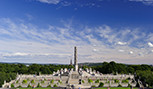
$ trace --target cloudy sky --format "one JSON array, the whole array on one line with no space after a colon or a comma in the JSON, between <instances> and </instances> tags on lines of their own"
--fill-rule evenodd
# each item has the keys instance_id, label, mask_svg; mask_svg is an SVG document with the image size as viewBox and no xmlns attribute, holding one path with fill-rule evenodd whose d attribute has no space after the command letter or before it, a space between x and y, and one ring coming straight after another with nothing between
<instances>
[{"instance_id":1,"label":"cloudy sky","mask_svg":"<svg viewBox=\"0 0 153 89\"><path fill-rule=\"evenodd\" d=\"M106 61L108 62L113 61L121 63L132 64L153 64L153 0L0 0L0 62L10 62L33 63L53 63L68 64L71 58L73 60L73 52L74 46L78 46L78 62L102 62Z\"/></svg>"}]
</instances>

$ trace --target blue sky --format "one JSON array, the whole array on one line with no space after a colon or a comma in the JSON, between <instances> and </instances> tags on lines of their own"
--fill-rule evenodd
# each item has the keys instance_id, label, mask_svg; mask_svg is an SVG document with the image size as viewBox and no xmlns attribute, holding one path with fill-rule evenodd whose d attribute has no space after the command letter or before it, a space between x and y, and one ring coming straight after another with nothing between
<instances>
[{"instance_id":1,"label":"blue sky","mask_svg":"<svg viewBox=\"0 0 153 89\"><path fill-rule=\"evenodd\" d=\"M73 60L73 47L76 46L78 47L78 58L79 62L94 62L115 61L120 63L133 64L153 64L153 0L1 0L0 3L0 62L13 62L36 63L55 63L68 64L71 58Z\"/></svg>"}]
</instances>

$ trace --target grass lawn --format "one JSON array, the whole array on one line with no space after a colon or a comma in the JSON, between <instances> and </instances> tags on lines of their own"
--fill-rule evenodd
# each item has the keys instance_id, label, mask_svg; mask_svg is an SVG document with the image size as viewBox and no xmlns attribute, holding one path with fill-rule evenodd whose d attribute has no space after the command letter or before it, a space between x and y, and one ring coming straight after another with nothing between
<instances>
[{"instance_id":1,"label":"grass lawn","mask_svg":"<svg viewBox=\"0 0 153 89\"><path fill-rule=\"evenodd\" d=\"M53 88L15 88L18 89L55 89Z\"/></svg>"},{"instance_id":2,"label":"grass lawn","mask_svg":"<svg viewBox=\"0 0 153 89\"><path fill-rule=\"evenodd\" d=\"M125 87L113 87L111 88L109 89L131 89L131 88ZM98 89L108 89L106 88L95 88ZM134 89L139 89L137 88L133 88Z\"/></svg>"}]
</instances>

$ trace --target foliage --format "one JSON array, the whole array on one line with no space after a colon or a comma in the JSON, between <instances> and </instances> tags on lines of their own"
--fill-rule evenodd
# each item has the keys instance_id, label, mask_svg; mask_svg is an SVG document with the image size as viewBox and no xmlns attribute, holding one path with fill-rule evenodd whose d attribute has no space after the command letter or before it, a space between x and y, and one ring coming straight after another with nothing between
<instances>
[{"instance_id":1,"label":"foliage","mask_svg":"<svg viewBox=\"0 0 153 89\"><path fill-rule=\"evenodd\" d=\"M27 80L23 80L22 83L27 83Z\"/></svg>"},{"instance_id":2,"label":"foliage","mask_svg":"<svg viewBox=\"0 0 153 89\"><path fill-rule=\"evenodd\" d=\"M20 81L18 80L15 82L18 83Z\"/></svg>"},{"instance_id":3,"label":"foliage","mask_svg":"<svg viewBox=\"0 0 153 89\"><path fill-rule=\"evenodd\" d=\"M120 85L119 83L118 87L122 87L121 83Z\"/></svg>"},{"instance_id":4,"label":"foliage","mask_svg":"<svg viewBox=\"0 0 153 89\"><path fill-rule=\"evenodd\" d=\"M130 83L129 85L128 83L128 87L131 87Z\"/></svg>"},{"instance_id":5,"label":"foliage","mask_svg":"<svg viewBox=\"0 0 153 89\"><path fill-rule=\"evenodd\" d=\"M87 63L89 65L83 65L82 63L82 67L83 69L91 67L96 70L100 72L101 73L105 74L112 73L127 74L131 73L132 74L137 73L137 78L138 80L140 76L140 79L143 83L144 85L145 83L149 85L149 86L153 86L153 81L152 83L153 79L152 76L153 76L152 74L153 70L153 66L144 64L140 65L128 65L124 64L116 63L112 61L113 62L106 62L90 65L91 64ZM55 65L51 64L47 65L36 64L32 64L28 66L27 66L24 64L13 64L1 63L0 66L0 76L1 74L0 83L0 87L2 87L2 85L4 82L5 79L7 83L8 82L11 80L14 80L16 77L17 72L19 74L39 74L40 71L41 73L42 74L52 74L54 70L55 71L56 71L62 68L73 68L73 66L71 65ZM28 78L27 80L29 81Z\"/></svg>"},{"instance_id":6,"label":"foliage","mask_svg":"<svg viewBox=\"0 0 153 89\"><path fill-rule=\"evenodd\" d=\"M142 71L138 70L137 72L136 70L137 78L141 80L139 81L142 81L144 85L148 84L150 88L152 85L153 87L153 71L148 70Z\"/></svg>"},{"instance_id":7,"label":"foliage","mask_svg":"<svg viewBox=\"0 0 153 89\"><path fill-rule=\"evenodd\" d=\"M53 78L50 82L52 85L54 82Z\"/></svg>"},{"instance_id":8,"label":"foliage","mask_svg":"<svg viewBox=\"0 0 153 89\"><path fill-rule=\"evenodd\" d=\"M40 83L38 83L37 87L41 87Z\"/></svg>"},{"instance_id":9,"label":"foliage","mask_svg":"<svg viewBox=\"0 0 153 89\"><path fill-rule=\"evenodd\" d=\"M126 79L127 80L122 80L122 83L126 83L130 82Z\"/></svg>"},{"instance_id":10,"label":"foliage","mask_svg":"<svg viewBox=\"0 0 153 89\"><path fill-rule=\"evenodd\" d=\"M54 83L53 87L57 87L56 83L55 85Z\"/></svg>"},{"instance_id":11,"label":"foliage","mask_svg":"<svg viewBox=\"0 0 153 89\"><path fill-rule=\"evenodd\" d=\"M110 81L107 81L107 83L110 83Z\"/></svg>"},{"instance_id":12,"label":"foliage","mask_svg":"<svg viewBox=\"0 0 153 89\"><path fill-rule=\"evenodd\" d=\"M46 86L49 87L51 87L51 85Z\"/></svg>"},{"instance_id":13,"label":"foliage","mask_svg":"<svg viewBox=\"0 0 153 89\"><path fill-rule=\"evenodd\" d=\"M12 81L11 80L16 78L16 73L10 73L0 72L0 87L2 87L2 85L6 79L6 82ZM1 70L1 66L0 68Z\"/></svg>"},{"instance_id":14,"label":"foliage","mask_svg":"<svg viewBox=\"0 0 153 89\"><path fill-rule=\"evenodd\" d=\"M88 83L93 83L93 80L92 79L88 79Z\"/></svg>"},{"instance_id":15,"label":"foliage","mask_svg":"<svg viewBox=\"0 0 153 89\"><path fill-rule=\"evenodd\" d=\"M58 83L62 84L62 81L59 80Z\"/></svg>"},{"instance_id":16,"label":"foliage","mask_svg":"<svg viewBox=\"0 0 153 89\"><path fill-rule=\"evenodd\" d=\"M44 83L44 81L41 81L41 83Z\"/></svg>"},{"instance_id":17,"label":"foliage","mask_svg":"<svg viewBox=\"0 0 153 89\"><path fill-rule=\"evenodd\" d=\"M94 85L90 86L93 87L97 87Z\"/></svg>"},{"instance_id":18,"label":"foliage","mask_svg":"<svg viewBox=\"0 0 153 89\"><path fill-rule=\"evenodd\" d=\"M32 85L28 84L28 88L31 88L31 86Z\"/></svg>"},{"instance_id":19,"label":"foliage","mask_svg":"<svg viewBox=\"0 0 153 89\"><path fill-rule=\"evenodd\" d=\"M19 85L18 88L21 88L23 86Z\"/></svg>"},{"instance_id":20,"label":"foliage","mask_svg":"<svg viewBox=\"0 0 153 89\"><path fill-rule=\"evenodd\" d=\"M99 83L100 81L98 78L95 82L95 83Z\"/></svg>"},{"instance_id":21,"label":"foliage","mask_svg":"<svg viewBox=\"0 0 153 89\"><path fill-rule=\"evenodd\" d=\"M14 84L11 84L11 88L14 88Z\"/></svg>"},{"instance_id":22,"label":"foliage","mask_svg":"<svg viewBox=\"0 0 153 89\"><path fill-rule=\"evenodd\" d=\"M33 80L31 80L31 83L35 83L35 81Z\"/></svg>"},{"instance_id":23,"label":"foliage","mask_svg":"<svg viewBox=\"0 0 153 89\"><path fill-rule=\"evenodd\" d=\"M114 80L115 83L119 83L119 80L115 79Z\"/></svg>"},{"instance_id":24,"label":"foliage","mask_svg":"<svg viewBox=\"0 0 153 89\"><path fill-rule=\"evenodd\" d=\"M82 82L83 83L85 83L83 79Z\"/></svg>"},{"instance_id":25,"label":"foliage","mask_svg":"<svg viewBox=\"0 0 153 89\"><path fill-rule=\"evenodd\" d=\"M104 85L104 83L102 82L100 82L98 87L103 87Z\"/></svg>"}]
</instances>

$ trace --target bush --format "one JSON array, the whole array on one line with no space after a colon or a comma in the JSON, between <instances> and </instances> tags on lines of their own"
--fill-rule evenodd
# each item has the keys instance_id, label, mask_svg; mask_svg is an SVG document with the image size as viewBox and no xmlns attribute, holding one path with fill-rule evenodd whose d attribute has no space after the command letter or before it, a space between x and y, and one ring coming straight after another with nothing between
<instances>
[{"instance_id":1,"label":"bush","mask_svg":"<svg viewBox=\"0 0 153 89\"><path fill-rule=\"evenodd\" d=\"M57 85L55 83L53 87L57 87Z\"/></svg>"},{"instance_id":2,"label":"bush","mask_svg":"<svg viewBox=\"0 0 153 89\"><path fill-rule=\"evenodd\" d=\"M18 80L15 82L18 83L20 81Z\"/></svg>"},{"instance_id":3,"label":"bush","mask_svg":"<svg viewBox=\"0 0 153 89\"><path fill-rule=\"evenodd\" d=\"M121 83L120 85L119 83L118 87L122 87Z\"/></svg>"},{"instance_id":4,"label":"bush","mask_svg":"<svg viewBox=\"0 0 153 89\"><path fill-rule=\"evenodd\" d=\"M88 79L88 83L93 83L93 80L92 79Z\"/></svg>"},{"instance_id":5,"label":"bush","mask_svg":"<svg viewBox=\"0 0 153 89\"><path fill-rule=\"evenodd\" d=\"M126 83L130 82L126 79L127 80L122 80L122 83Z\"/></svg>"},{"instance_id":6,"label":"bush","mask_svg":"<svg viewBox=\"0 0 153 89\"><path fill-rule=\"evenodd\" d=\"M14 88L14 84L11 84L11 88Z\"/></svg>"},{"instance_id":7,"label":"bush","mask_svg":"<svg viewBox=\"0 0 153 89\"><path fill-rule=\"evenodd\" d=\"M37 87L41 87L40 83L38 83Z\"/></svg>"},{"instance_id":8,"label":"bush","mask_svg":"<svg viewBox=\"0 0 153 89\"><path fill-rule=\"evenodd\" d=\"M58 82L61 84L62 84L62 81L59 80Z\"/></svg>"},{"instance_id":9,"label":"bush","mask_svg":"<svg viewBox=\"0 0 153 89\"><path fill-rule=\"evenodd\" d=\"M119 80L115 79L114 81L115 83L119 83Z\"/></svg>"},{"instance_id":10,"label":"bush","mask_svg":"<svg viewBox=\"0 0 153 89\"><path fill-rule=\"evenodd\" d=\"M49 87L51 87L51 85L46 86Z\"/></svg>"},{"instance_id":11,"label":"bush","mask_svg":"<svg viewBox=\"0 0 153 89\"><path fill-rule=\"evenodd\" d=\"M44 83L44 81L41 81L41 83Z\"/></svg>"},{"instance_id":12,"label":"bush","mask_svg":"<svg viewBox=\"0 0 153 89\"><path fill-rule=\"evenodd\" d=\"M31 85L29 83L28 88L31 88Z\"/></svg>"},{"instance_id":13,"label":"bush","mask_svg":"<svg viewBox=\"0 0 153 89\"><path fill-rule=\"evenodd\" d=\"M23 86L19 85L18 88L21 88Z\"/></svg>"},{"instance_id":14,"label":"bush","mask_svg":"<svg viewBox=\"0 0 153 89\"><path fill-rule=\"evenodd\" d=\"M104 85L104 83L100 82L98 87L103 87Z\"/></svg>"},{"instance_id":15,"label":"bush","mask_svg":"<svg viewBox=\"0 0 153 89\"><path fill-rule=\"evenodd\" d=\"M23 80L22 83L27 83L27 80Z\"/></svg>"},{"instance_id":16,"label":"bush","mask_svg":"<svg viewBox=\"0 0 153 89\"><path fill-rule=\"evenodd\" d=\"M100 81L98 78L95 82L95 83L99 83Z\"/></svg>"},{"instance_id":17,"label":"bush","mask_svg":"<svg viewBox=\"0 0 153 89\"><path fill-rule=\"evenodd\" d=\"M92 87L97 87L94 85L92 85Z\"/></svg>"},{"instance_id":18,"label":"bush","mask_svg":"<svg viewBox=\"0 0 153 89\"><path fill-rule=\"evenodd\" d=\"M128 83L128 87L131 87L130 83L129 85Z\"/></svg>"},{"instance_id":19,"label":"bush","mask_svg":"<svg viewBox=\"0 0 153 89\"><path fill-rule=\"evenodd\" d=\"M83 79L82 82L83 83L85 83Z\"/></svg>"},{"instance_id":20,"label":"bush","mask_svg":"<svg viewBox=\"0 0 153 89\"><path fill-rule=\"evenodd\" d=\"M34 79L33 81L32 79L31 83L35 83Z\"/></svg>"},{"instance_id":21,"label":"bush","mask_svg":"<svg viewBox=\"0 0 153 89\"><path fill-rule=\"evenodd\" d=\"M50 82L52 85L54 82L53 78Z\"/></svg>"}]
</instances>

